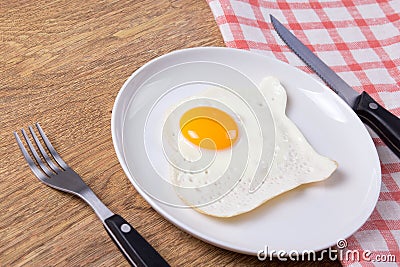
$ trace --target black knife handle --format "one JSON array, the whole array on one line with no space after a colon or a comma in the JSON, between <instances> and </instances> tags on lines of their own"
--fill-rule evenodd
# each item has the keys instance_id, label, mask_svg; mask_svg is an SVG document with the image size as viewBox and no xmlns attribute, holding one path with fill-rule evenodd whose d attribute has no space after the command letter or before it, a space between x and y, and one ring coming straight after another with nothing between
<instances>
[{"instance_id":1,"label":"black knife handle","mask_svg":"<svg viewBox=\"0 0 400 267\"><path fill-rule=\"evenodd\" d=\"M131 265L140 267L155 266L170 266L161 256L139 233L124 219L119 215L115 214L104 221L105 228L117 246Z\"/></svg>"},{"instance_id":2,"label":"black knife handle","mask_svg":"<svg viewBox=\"0 0 400 267\"><path fill-rule=\"evenodd\" d=\"M380 105L371 97L365 92L364 92L358 97L358 101L355 106L355 112L358 114L362 121L372 128L375 132L392 151L400 158L400 119L391 113Z\"/></svg>"}]
</instances>

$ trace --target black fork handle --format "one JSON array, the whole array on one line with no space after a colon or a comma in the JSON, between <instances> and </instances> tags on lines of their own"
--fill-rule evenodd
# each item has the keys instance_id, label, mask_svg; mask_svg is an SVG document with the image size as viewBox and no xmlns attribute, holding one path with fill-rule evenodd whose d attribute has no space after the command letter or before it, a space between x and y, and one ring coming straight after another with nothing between
<instances>
[{"instance_id":1,"label":"black fork handle","mask_svg":"<svg viewBox=\"0 0 400 267\"><path fill-rule=\"evenodd\" d=\"M114 242L123 254L128 261L132 266L142 267L153 266L170 266L154 248L123 218L119 215L115 214L114 215L106 219L104 223L105 228Z\"/></svg>"}]
</instances>

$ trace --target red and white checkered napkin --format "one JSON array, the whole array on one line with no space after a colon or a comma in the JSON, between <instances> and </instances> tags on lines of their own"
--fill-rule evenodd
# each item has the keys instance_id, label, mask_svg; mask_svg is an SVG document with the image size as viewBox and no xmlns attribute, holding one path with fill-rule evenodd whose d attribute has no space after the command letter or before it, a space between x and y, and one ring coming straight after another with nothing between
<instances>
[{"instance_id":1,"label":"red and white checkered napkin","mask_svg":"<svg viewBox=\"0 0 400 267\"><path fill-rule=\"evenodd\" d=\"M269 14L273 15L284 24L300 39L312 48L314 52L358 92L366 91L377 101L396 115L400 115L400 0L359 0L355 1L339 0L234 0L207 0L222 34L226 46L249 50L279 59L310 73L312 73L304 64L280 39L270 23ZM384 261L390 255L395 255L396 263L385 262L382 266L400 266L400 162L375 133L370 131L379 154L382 170L382 188L377 205L370 218L354 235L347 239L348 250L371 251L371 255L367 254L367 261L353 262L342 260L343 265L362 266L375 266L379 260Z\"/></svg>"}]
</instances>

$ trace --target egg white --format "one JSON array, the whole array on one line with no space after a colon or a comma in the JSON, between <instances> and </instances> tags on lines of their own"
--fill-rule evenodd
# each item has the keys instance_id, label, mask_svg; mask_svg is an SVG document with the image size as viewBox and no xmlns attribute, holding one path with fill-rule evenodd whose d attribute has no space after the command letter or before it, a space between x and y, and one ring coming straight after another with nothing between
<instances>
[{"instance_id":1,"label":"egg white","mask_svg":"<svg viewBox=\"0 0 400 267\"><path fill-rule=\"evenodd\" d=\"M172 163L170 170L170 179L179 197L186 203L200 212L217 217L232 217L252 210L274 197L297 187L302 184L320 181L329 177L337 167L336 162L318 154L307 141L295 124L286 116L285 111L287 98L286 91L277 79L273 77L267 77L261 83L260 90L268 105L263 111L272 113L273 121L262 125L268 129L260 129L260 123L257 119L257 114L239 97L217 88L211 88L199 96L194 96L192 100L200 97L220 100L234 111L239 127L239 138L236 144L230 149L216 151L200 149L191 143L182 136L176 123L179 118L179 112L175 114L176 118L166 123L167 140L171 143L176 143L171 150L170 155L179 155L175 160L176 165L192 166L194 168L178 168ZM210 164L206 166L196 165L200 158L207 159ZM262 151L263 146L259 144L267 144L267 151ZM254 180L255 176L263 178ZM232 163L232 159L237 161Z\"/></svg>"}]
</instances>

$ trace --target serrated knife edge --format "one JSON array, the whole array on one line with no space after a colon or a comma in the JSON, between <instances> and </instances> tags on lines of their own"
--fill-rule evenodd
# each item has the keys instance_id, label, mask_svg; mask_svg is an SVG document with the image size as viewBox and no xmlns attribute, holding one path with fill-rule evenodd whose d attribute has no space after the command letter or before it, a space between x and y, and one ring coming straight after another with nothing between
<instances>
[{"instance_id":1,"label":"serrated knife edge","mask_svg":"<svg viewBox=\"0 0 400 267\"><path fill-rule=\"evenodd\" d=\"M297 56L319 76L322 80L344 100L352 107L354 107L357 98L360 95L352 88L339 76L328 66L320 59L307 47L301 42L274 17L270 14L271 21L276 31L280 37Z\"/></svg>"},{"instance_id":2,"label":"serrated knife edge","mask_svg":"<svg viewBox=\"0 0 400 267\"><path fill-rule=\"evenodd\" d=\"M280 37L298 57L304 61L310 68L314 70L316 74L348 104L364 123L370 126L384 142L397 156L400 160L400 119L395 115L382 106L371 97L368 93L364 91L360 94L352 88L331 69L287 29L275 18L270 14L271 21L275 29Z\"/></svg>"}]
</instances>

